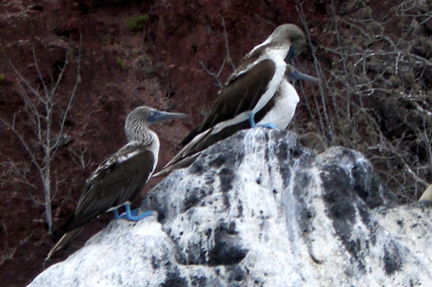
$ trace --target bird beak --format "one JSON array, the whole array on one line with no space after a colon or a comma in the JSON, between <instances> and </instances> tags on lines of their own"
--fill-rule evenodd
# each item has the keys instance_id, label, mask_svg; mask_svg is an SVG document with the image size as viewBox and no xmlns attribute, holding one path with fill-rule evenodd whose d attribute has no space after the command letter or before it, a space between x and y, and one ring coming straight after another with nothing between
<instances>
[{"instance_id":1,"label":"bird beak","mask_svg":"<svg viewBox=\"0 0 432 287\"><path fill-rule=\"evenodd\" d=\"M287 54L286 59L285 57L285 62L287 62L291 60L297 55L298 55L298 52L294 45L291 45Z\"/></svg>"},{"instance_id":2,"label":"bird beak","mask_svg":"<svg viewBox=\"0 0 432 287\"><path fill-rule=\"evenodd\" d=\"M165 120L172 119L179 119L187 117L188 115L181 113L174 113L158 111L153 111L151 115L147 118L147 121L152 124Z\"/></svg>"},{"instance_id":3,"label":"bird beak","mask_svg":"<svg viewBox=\"0 0 432 287\"><path fill-rule=\"evenodd\" d=\"M292 82L296 80L303 80L312 82L317 83L319 82L319 79L302 73L293 68L290 72L291 73L286 73L289 81Z\"/></svg>"}]
</instances>

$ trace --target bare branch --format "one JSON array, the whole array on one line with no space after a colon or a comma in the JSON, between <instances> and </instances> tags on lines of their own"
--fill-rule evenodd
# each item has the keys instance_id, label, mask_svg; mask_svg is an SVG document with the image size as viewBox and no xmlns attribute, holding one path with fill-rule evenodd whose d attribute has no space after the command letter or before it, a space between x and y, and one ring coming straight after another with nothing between
<instances>
[{"instance_id":1,"label":"bare branch","mask_svg":"<svg viewBox=\"0 0 432 287\"><path fill-rule=\"evenodd\" d=\"M27 174L29 170L28 166L24 164L25 167L19 167L20 164L23 164L22 162L18 163L16 163L11 159L8 156L8 161L0 163L0 166L4 166L4 170L0 176L1 182L3 184L7 182L8 183L18 182L29 186L33 189L37 190L37 189L36 185L32 184L27 178Z\"/></svg>"},{"instance_id":2,"label":"bare branch","mask_svg":"<svg viewBox=\"0 0 432 287\"><path fill-rule=\"evenodd\" d=\"M2 118L0 116L0 121L5 125L16 135L20 142L24 147L30 156L33 163L39 171L40 172L42 172L43 168L42 167L39 163L34 152L31 150L23 136L15 129L14 124L12 125Z\"/></svg>"},{"instance_id":3,"label":"bare branch","mask_svg":"<svg viewBox=\"0 0 432 287\"><path fill-rule=\"evenodd\" d=\"M308 40L309 45L311 48L315 66L316 74L320 78L319 87L319 91L320 91L323 113L327 123L329 123L329 127L330 129L329 133L330 137L333 135L334 125L330 119L330 117L327 111L327 106L324 89L322 83L325 82L324 74L321 67L320 63L315 53L315 49L312 43L310 34L309 30L303 9L302 3L300 0L296 0L297 4L296 8L299 12L300 18L303 25L306 31L306 35ZM321 115L321 113L318 113L319 124L322 134L326 134L326 128L324 124L324 120ZM319 103L314 93L314 99L315 105L317 110L319 110Z\"/></svg>"},{"instance_id":4,"label":"bare branch","mask_svg":"<svg viewBox=\"0 0 432 287\"><path fill-rule=\"evenodd\" d=\"M379 173L390 186L403 200L407 200L425 187L432 178L432 106L427 96L430 92L427 76L432 68L430 49L431 41L415 32L414 26L432 16L425 1L405 0L403 6L397 6L397 13L411 16L417 21L406 21L402 18L400 23L406 28L397 40L385 34L386 30L381 28L391 22L378 22L373 18L366 5L354 15L362 15L357 18L338 18L332 0L329 5L333 21L327 24L327 32L335 44L331 47L318 46L317 50L313 45L302 7L302 2L298 0L297 7L312 53L315 69L320 78L319 92L320 100L314 93L308 99L305 94L302 100L306 105L309 116L307 126L300 124L299 128L307 131L312 127L319 127L320 133L327 136L333 144L342 145L363 151L376 166ZM330 68L322 69L320 59L317 55L320 51L333 61ZM393 8L388 15L389 19L395 16Z\"/></svg>"},{"instance_id":5,"label":"bare branch","mask_svg":"<svg viewBox=\"0 0 432 287\"><path fill-rule=\"evenodd\" d=\"M33 61L43 90L35 89L14 66L10 61L7 61L24 86L18 85L21 97L24 101L27 112L27 116L31 119L30 123L37 139L35 140L30 137L25 137L18 130L15 124L15 114L11 124L0 116L0 121L8 127L16 136L29 155L32 162L38 171L43 188L44 194L44 203L39 202L29 191L30 198L37 204L42 204L45 206L46 222L48 226L49 233L52 233L52 220L51 203L57 193L59 186L65 179L59 181L57 171L52 166L56 153L60 147L68 143L71 139L64 133L66 120L76 94L77 88L81 81L80 74L80 68L81 48L82 36L79 45L78 56L76 62L76 79L65 110L61 112L61 118L57 119L57 113L56 109L59 101L58 92L67 67L69 62L69 52L65 50L65 61L60 70L55 80L51 71L51 85L49 86L45 81L37 59L35 48L33 46ZM16 177L24 183L30 185L27 179L18 173ZM52 170L55 177L55 182L52 182ZM32 142L36 143L36 148L32 148ZM37 148L42 148L42 155ZM36 185L32 184L35 190Z\"/></svg>"},{"instance_id":6,"label":"bare branch","mask_svg":"<svg viewBox=\"0 0 432 287\"><path fill-rule=\"evenodd\" d=\"M84 156L87 151L87 148L83 148L85 149L80 149L80 153L79 154L75 152L72 151L72 161L84 170L91 162L90 158L87 162L84 157Z\"/></svg>"},{"instance_id":7,"label":"bare branch","mask_svg":"<svg viewBox=\"0 0 432 287\"><path fill-rule=\"evenodd\" d=\"M236 68L231 59L230 54L228 40L227 36L225 22L223 17L222 19L222 24L224 32L225 45L226 51L226 55L218 72L218 73L211 72L203 63L204 62L200 61L199 64L206 72L208 74L214 78L215 78L218 87L222 89L223 85L219 78L225 66L225 63L229 63L234 72Z\"/></svg>"},{"instance_id":8,"label":"bare branch","mask_svg":"<svg viewBox=\"0 0 432 287\"><path fill-rule=\"evenodd\" d=\"M219 79L219 75L212 72L207 69L204 65L202 61L200 61L199 64L206 72L208 74L213 77L214 77L217 82L217 86L220 88L222 88L223 85L222 84L220 80ZM225 62L225 61L224 59L223 66Z\"/></svg>"},{"instance_id":9,"label":"bare branch","mask_svg":"<svg viewBox=\"0 0 432 287\"><path fill-rule=\"evenodd\" d=\"M78 85L81 81L80 72L81 64L80 66L81 54L82 34L80 34L80 41L78 51L78 55L76 63L77 66L76 71L76 78L75 83L73 89L69 98L68 104L63 114L61 121L59 135L62 135L67 117L68 113L72 107L72 103L74 99ZM59 138L57 138L57 140L55 144L54 143L55 148L54 153L58 150L59 146Z\"/></svg>"},{"instance_id":10,"label":"bare branch","mask_svg":"<svg viewBox=\"0 0 432 287\"><path fill-rule=\"evenodd\" d=\"M224 18L222 18L222 24L224 32L225 45L226 49L226 62L230 64L234 72L236 69L236 68L231 59L230 54L228 40L225 23ZM223 64L218 75L219 76L222 70ZM225 64L225 61L224 62Z\"/></svg>"}]
</instances>

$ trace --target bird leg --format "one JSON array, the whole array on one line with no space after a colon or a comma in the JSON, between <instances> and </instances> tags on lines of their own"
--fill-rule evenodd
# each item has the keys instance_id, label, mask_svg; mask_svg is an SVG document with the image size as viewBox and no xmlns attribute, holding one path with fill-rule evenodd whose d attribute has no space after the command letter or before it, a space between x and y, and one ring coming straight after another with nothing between
<instances>
[{"instance_id":1,"label":"bird leg","mask_svg":"<svg viewBox=\"0 0 432 287\"><path fill-rule=\"evenodd\" d=\"M271 123L265 123L267 124L262 124L256 126L271 128L269 129L275 129L276 127L276 125Z\"/></svg>"},{"instance_id":2,"label":"bird leg","mask_svg":"<svg viewBox=\"0 0 432 287\"><path fill-rule=\"evenodd\" d=\"M251 113L249 113L249 120L251 127L252 128L256 127L256 124L254 120L254 115L251 111Z\"/></svg>"},{"instance_id":3,"label":"bird leg","mask_svg":"<svg viewBox=\"0 0 432 287\"><path fill-rule=\"evenodd\" d=\"M252 128L256 127L257 126L266 127L272 129L276 128L276 125L271 123L262 124L258 125L255 124L254 118L254 114L251 112L249 115L249 121Z\"/></svg>"},{"instance_id":4,"label":"bird leg","mask_svg":"<svg viewBox=\"0 0 432 287\"><path fill-rule=\"evenodd\" d=\"M120 219L120 217L118 213L118 208L113 210L112 210L114 215L114 219Z\"/></svg>"},{"instance_id":5,"label":"bird leg","mask_svg":"<svg viewBox=\"0 0 432 287\"><path fill-rule=\"evenodd\" d=\"M138 221L144 218L153 214L153 212L152 211L148 211L138 215L138 209L133 210L131 211L129 203L124 204L124 205L126 212L121 214L122 215L118 215L118 209L113 210L115 220L116 219L125 219L131 221Z\"/></svg>"}]
</instances>

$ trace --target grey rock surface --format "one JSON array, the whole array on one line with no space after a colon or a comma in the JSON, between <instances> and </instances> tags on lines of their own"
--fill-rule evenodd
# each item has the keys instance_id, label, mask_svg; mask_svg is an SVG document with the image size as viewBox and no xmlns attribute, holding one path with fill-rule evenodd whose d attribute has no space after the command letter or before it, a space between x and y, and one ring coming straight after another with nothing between
<instances>
[{"instance_id":1,"label":"grey rock surface","mask_svg":"<svg viewBox=\"0 0 432 287\"><path fill-rule=\"evenodd\" d=\"M423 203L401 206L375 174L369 162L358 152L339 147L331 148L318 155L300 145L294 133L262 128L255 128L240 132L228 139L209 148L190 168L176 171L151 190L141 206L143 210L156 210L155 214L137 223L132 223L121 220L113 221L102 231L89 240L84 247L64 261L52 266L36 278L29 286L309 286L428 286L432 281L432 252L430 248L432 227L431 204Z\"/></svg>"}]
</instances>

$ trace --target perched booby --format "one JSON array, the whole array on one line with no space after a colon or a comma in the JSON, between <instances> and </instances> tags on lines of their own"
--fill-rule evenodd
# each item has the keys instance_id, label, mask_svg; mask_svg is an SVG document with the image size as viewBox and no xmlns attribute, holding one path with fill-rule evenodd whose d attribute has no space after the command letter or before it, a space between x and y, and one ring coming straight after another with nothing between
<instances>
[{"instance_id":1,"label":"perched booby","mask_svg":"<svg viewBox=\"0 0 432 287\"><path fill-rule=\"evenodd\" d=\"M196 128L182 141L182 145L188 144L192 139L216 125L220 123L229 121L240 122L246 119L250 121L250 125L254 128L255 124L254 116L267 104L277 91L284 77L286 70L286 61L289 61L303 50L306 44L306 39L304 34L300 28L292 24L283 24L275 29L273 33L262 43L251 50L242 60L241 64L227 80L218 95L209 112L201 124Z\"/></svg>"},{"instance_id":2,"label":"perched booby","mask_svg":"<svg viewBox=\"0 0 432 287\"><path fill-rule=\"evenodd\" d=\"M74 213L57 232L62 237L49 253L47 259L57 250L66 244L68 240L77 235L82 229L84 225L105 212L113 211L116 218L122 218L135 221L139 220L151 214L151 211L137 215L137 210L130 211L130 203L140 192L154 171L158 161L159 145L159 139L155 132L149 129L150 125L163 120L185 118L186 114L162 112L145 106L141 106L130 112L125 123L125 132L128 140L127 144L114 154L105 160L91 175L84 185L83 192L76 206ZM126 212L119 216L117 210L121 206L125 206Z\"/></svg>"},{"instance_id":3,"label":"perched booby","mask_svg":"<svg viewBox=\"0 0 432 287\"><path fill-rule=\"evenodd\" d=\"M299 98L298 94L293 86L288 82L295 80L306 80L315 82L319 79L302 74L289 65L287 65L286 74L279 86L275 94L263 108L255 115L255 119L260 126L271 126L280 129L285 129L291 121L294 115ZM181 168L191 164L204 150L215 143L231 136L240 130L251 128L251 124L247 118L239 121L232 120L219 123L213 126L207 130L197 135L186 145L182 149L162 170L154 175L156 177L167 173L173 170Z\"/></svg>"}]
</instances>

